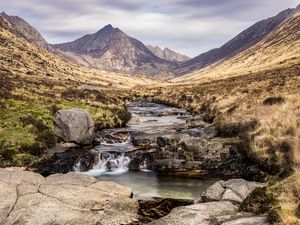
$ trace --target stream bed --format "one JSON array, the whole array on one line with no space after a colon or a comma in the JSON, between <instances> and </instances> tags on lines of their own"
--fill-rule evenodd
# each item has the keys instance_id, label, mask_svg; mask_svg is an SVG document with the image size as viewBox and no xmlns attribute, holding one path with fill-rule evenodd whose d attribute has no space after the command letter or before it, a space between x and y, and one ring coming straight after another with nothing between
<instances>
[{"instance_id":1,"label":"stream bed","mask_svg":"<svg viewBox=\"0 0 300 225\"><path fill-rule=\"evenodd\" d=\"M132 158L131 153L140 150L132 143L139 137L146 137L154 139L162 135L174 134L181 130L185 129L186 120L191 116L187 111L181 109L173 108L158 104L143 102L129 103L127 109L133 115L127 127L118 129L105 130L98 134L100 145L95 147L98 153L98 161L94 168L83 173L85 173L95 177L99 180L107 181L111 181L131 187L133 190L134 198L139 199L158 197L161 198L186 199L194 199L199 198L202 192L216 181L216 179L210 179L202 180L191 178L183 178L172 176L161 175L148 169L147 159L139 165L139 171L133 171L129 170ZM80 172L80 165L75 165L74 170ZM195 128L189 131L196 133L202 131Z\"/></svg>"}]
</instances>

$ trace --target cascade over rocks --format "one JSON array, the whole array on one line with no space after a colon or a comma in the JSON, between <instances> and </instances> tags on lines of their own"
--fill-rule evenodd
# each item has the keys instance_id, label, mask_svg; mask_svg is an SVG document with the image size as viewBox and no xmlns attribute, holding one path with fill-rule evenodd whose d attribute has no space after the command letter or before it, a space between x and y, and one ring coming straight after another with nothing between
<instances>
[{"instance_id":1,"label":"cascade over rocks","mask_svg":"<svg viewBox=\"0 0 300 225\"><path fill-rule=\"evenodd\" d=\"M57 137L62 138L65 142L73 142L77 144L84 145L90 145L95 138L94 123L88 111L81 109L73 108L75 109L60 110L55 114L54 119L54 131Z\"/></svg>"}]
</instances>

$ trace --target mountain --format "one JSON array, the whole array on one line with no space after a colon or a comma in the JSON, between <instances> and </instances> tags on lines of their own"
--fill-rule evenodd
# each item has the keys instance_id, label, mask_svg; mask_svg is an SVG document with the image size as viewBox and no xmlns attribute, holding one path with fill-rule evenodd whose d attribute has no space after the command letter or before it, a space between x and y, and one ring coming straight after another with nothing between
<instances>
[{"instance_id":1,"label":"mountain","mask_svg":"<svg viewBox=\"0 0 300 225\"><path fill-rule=\"evenodd\" d=\"M61 55L67 59L83 65L85 66L114 71L131 74L141 74L153 76L169 77L174 74L170 71L170 67L173 63L160 58L155 55L141 42L127 35L119 29L115 28L111 25L107 25L96 33L86 35L72 42L52 45L52 47L58 51Z\"/></svg>"},{"instance_id":2,"label":"mountain","mask_svg":"<svg viewBox=\"0 0 300 225\"><path fill-rule=\"evenodd\" d=\"M168 61L177 62L183 61L187 61L187 60L191 59L191 58L185 55L183 55L172 50L168 48L161 49L159 46L155 46L147 45L147 48L154 54L158 57L159 57Z\"/></svg>"},{"instance_id":3,"label":"mountain","mask_svg":"<svg viewBox=\"0 0 300 225\"><path fill-rule=\"evenodd\" d=\"M14 30L22 34L26 39L32 43L33 43L42 48L50 50L50 47L46 40L43 37L37 30L24 20L21 18L17 16L12 16L8 15L4 12L3 11L0 15L0 17L1 17L7 20L12 26Z\"/></svg>"},{"instance_id":4,"label":"mountain","mask_svg":"<svg viewBox=\"0 0 300 225\"><path fill-rule=\"evenodd\" d=\"M199 69L204 68L217 62L223 60L227 59L242 52L243 51L259 42L269 34L276 29L288 18L289 18L294 11L294 9L286 9L275 16L258 22L242 32L219 48L213 49L185 62L175 65L174 69L178 75L183 75Z\"/></svg>"},{"instance_id":5,"label":"mountain","mask_svg":"<svg viewBox=\"0 0 300 225\"><path fill-rule=\"evenodd\" d=\"M190 73L172 80L174 82L179 82L194 83L198 81L211 80L225 78L227 77L240 76L248 74L260 73L266 71L276 70L280 68L288 68L296 65L300 66L300 37L299 33L300 15L300 5L296 9L286 10L279 14L285 18L276 28L258 42L228 58L222 60L217 63L211 65L194 71ZM274 16L272 20L268 20L270 25L275 18Z\"/></svg>"}]
</instances>

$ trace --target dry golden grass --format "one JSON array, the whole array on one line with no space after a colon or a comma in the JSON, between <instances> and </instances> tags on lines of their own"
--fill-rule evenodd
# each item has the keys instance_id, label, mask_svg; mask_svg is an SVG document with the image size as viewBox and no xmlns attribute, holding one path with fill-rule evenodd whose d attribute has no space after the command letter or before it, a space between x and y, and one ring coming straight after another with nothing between
<instances>
[{"instance_id":1,"label":"dry golden grass","mask_svg":"<svg viewBox=\"0 0 300 225\"><path fill-rule=\"evenodd\" d=\"M299 225L300 223L300 171L296 171L295 174L272 186L268 189L277 197L279 207L276 210L281 220L282 221L278 224L291 225Z\"/></svg>"}]
</instances>

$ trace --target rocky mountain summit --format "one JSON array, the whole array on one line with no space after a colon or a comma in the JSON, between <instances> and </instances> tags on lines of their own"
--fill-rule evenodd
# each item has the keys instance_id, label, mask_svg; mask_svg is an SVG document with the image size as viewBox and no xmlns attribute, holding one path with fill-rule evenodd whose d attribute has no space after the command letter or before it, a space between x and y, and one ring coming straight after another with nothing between
<instances>
[{"instance_id":1,"label":"rocky mountain summit","mask_svg":"<svg viewBox=\"0 0 300 225\"><path fill-rule=\"evenodd\" d=\"M96 33L86 35L72 42L52 45L53 48L55 49L65 58L86 66L102 69L127 73L144 74L154 76L172 76L173 73L171 72L170 67L172 63L166 60L160 58L155 55L141 42L127 35L119 29L115 28L111 25L107 25Z\"/></svg>"},{"instance_id":2,"label":"rocky mountain summit","mask_svg":"<svg viewBox=\"0 0 300 225\"><path fill-rule=\"evenodd\" d=\"M192 58L190 58L190 57L176 52L166 47L167 48L162 49L158 46L147 45L147 48L154 54L159 57L168 61L178 62L182 61L186 61Z\"/></svg>"}]
</instances>

